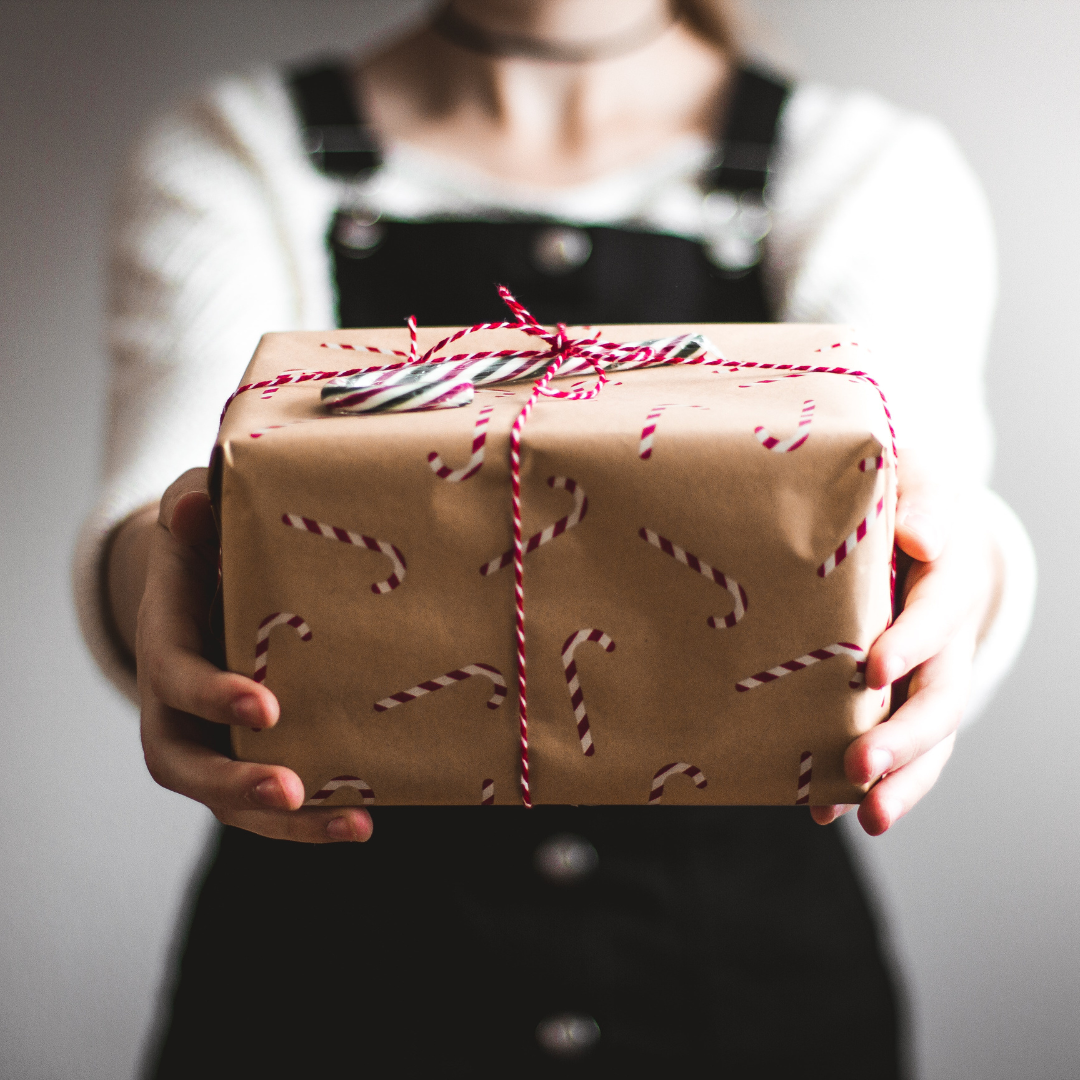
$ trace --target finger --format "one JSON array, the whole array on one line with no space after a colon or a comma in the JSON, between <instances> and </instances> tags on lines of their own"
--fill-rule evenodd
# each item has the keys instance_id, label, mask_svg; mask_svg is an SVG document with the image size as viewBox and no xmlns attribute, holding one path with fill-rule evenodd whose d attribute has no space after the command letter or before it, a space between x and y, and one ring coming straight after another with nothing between
<instances>
[{"instance_id":1,"label":"finger","mask_svg":"<svg viewBox=\"0 0 1080 1080\"><path fill-rule=\"evenodd\" d=\"M181 542L190 546L198 546L217 551L218 535L209 494L202 492L194 491L183 494L173 506L169 529L173 536Z\"/></svg>"},{"instance_id":2,"label":"finger","mask_svg":"<svg viewBox=\"0 0 1080 1080\"><path fill-rule=\"evenodd\" d=\"M924 755L954 733L962 717L969 696L974 646L973 634L967 633L954 638L943 650L920 666L912 677L907 700L888 721L878 725L855 740L845 753L845 773L854 784L864 785L887 773L901 769Z\"/></svg>"},{"instance_id":3,"label":"finger","mask_svg":"<svg viewBox=\"0 0 1080 1080\"><path fill-rule=\"evenodd\" d=\"M369 814L359 807L301 808L306 794L297 774L284 767L233 761L203 743L204 727L196 720L154 703L143 712L143 743L147 766L153 778L162 786L206 804L220 821L272 838L314 843L368 840L374 828Z\"/></svg>"},{"instance_id":4,"label":"finger","mask_svg":"<svg viewBox=\"0 0 1080 1080\"><path fill-rule=\"evenodd\" d=\"M307 843L365 842L372 835L373 825L370 813L358 807L341 806L330 808L304 808L295 812L269 811L242 811L218 818L224 823L272 838Z\"/></svg>"},{"instance_id":5,"label":"finger","mask_svg":"<svg viewBox=\"0 0 1080 1080\"><path fill-rule=\"evenodd\" d=\"M952 522L955 514L956 494L954 486L943 481L940 468L935 466L929 458L906 447L898 456L898 500L896 522L896 542L903 552L924 563L936 559L944 549L952 529Z\"/></svg>"},{"instance_id":6,"label":"finger","mask_svg":"<svg viewBox=\"0 0 1080 1080\"><path fill-rule=\"evenodd\" d=\"M904 609L898 617L876 640L869 651L865 674L867 685L874 689L880 689L895 682L941 650L970 616L972 604L967 587L967 572L954 564L956 560L948 552L934 564L921 564L913 568L914 580L906 599Z\"/></svg>"},{"instance_id":7,"label":"finger","mask_svg":"<svg viewBox=\"0 0 1080 1080\"><path fill-rule=\"evenodd\" d=\"M824 806L814 806L810 807L812 819L819 825L828 825L856 808L856 804L836 804Z\"/></svg>"},{"instance_id":8,"label":"finger","mask_svg":"<svg viewBox=\"0 0 1080 1080\"><path fill-rule=\"evenodd\" d=\"M152 654L144 653L137 673L144 703L150 697L183 713L224 725L241 725L253 730L262 730L275 726L280 716L280 706L274 694L263 685L238 673L223 671L191 649L164 645Z\"/></svg>"},{"instance_id":9,"label":"finger","mask_svg":"<svg viewBox=\"0 0 1080 1080\"><path fill-rule=\"evenodd\" d=\"M858 812L858 818L865 832L872 836L881 835L903 816L933 787L953 749L955 738L954 733L908 765L883 778L867 795Z\"/></svg>"},{"instance_id":10,"label":"finger","mask_svg":"<svg viewBox=\"0 0 1080 1080\"><path fill-rule=\"evenodd\" d=\"M159 521L166 529L170 529L177 504L189 494L200 494L208 497L208 470L204 468L191 468L171 483L162 496L159 506Z\"/></svg>"},{"instance_id":11,"label":"finger","mask_svg":"<svg viewBox=\"0 0 1080 1080\"><path fill-rule=\"evenodd\" d=\"M195 716L179 712L150 697L143 700L140 727L145 760L152 777L161 785L212 807L296 809L304 802L304 786L294 772L281 766L235 761L221 753L215 744L220 741L219 730Z\"/></svg>"},{"instance_id":12,"label":"finger","mask_svg":"<svg viewBox=\"0 0 1080 1080\"><path fill-rule=\"evenodd\" d=\"M207 616L205 595L201 587L202 568L193 553L161 529L155 534L151 569L138 621L138 678L145 702L147 695L180 711L222 724L242 724L255 730L275 725L280 711L276 698L265 686L240 674L223 671L202 656Z\"/></svg>"}]
</instances>

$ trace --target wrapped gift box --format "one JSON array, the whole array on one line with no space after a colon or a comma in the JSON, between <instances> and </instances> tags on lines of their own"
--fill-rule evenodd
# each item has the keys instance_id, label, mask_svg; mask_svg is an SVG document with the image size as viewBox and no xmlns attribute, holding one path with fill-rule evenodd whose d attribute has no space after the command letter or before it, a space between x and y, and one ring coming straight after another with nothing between
<instances>
[{"instance_id":1,"label":"wrapped gift box","mask_svg":"<svg viewBox=\"0 0 1080 1080\"><path fill-rule=\"evenodd\" d=\"M621 372L592 400L539 400L524 429L521 470L524 518L531 791L536 804L824 804L859 801L864 792L844 779L841 759L851 740L887 716L886 695L863 686L861 658L888 621L896 482L887 415L874 385L848 375L695 363ZM221 529L226 653L229 668L264 681L281 700L281 720L272 731L234 730L234 750L241 759L287 765L297 771L314 803L521 805L512 577L509 431L530 391L529 382L479 389L467 407L376 415L330 415L320 398L321 379L240 393L226 410L211 473ZM601 339L620 343L685 332L706 335L726 360L754 364L860 368L861 351L843 326L604 326ZM408 348L405 329L267 334L246 371L245 384L381 358L347 350ZM509 330L478 333L473 348L521 349L524 335ZM445 336L445 329L420 330L421 349ZM564 390L586 376L556 382Z\"/></svg>"}]
</instances>

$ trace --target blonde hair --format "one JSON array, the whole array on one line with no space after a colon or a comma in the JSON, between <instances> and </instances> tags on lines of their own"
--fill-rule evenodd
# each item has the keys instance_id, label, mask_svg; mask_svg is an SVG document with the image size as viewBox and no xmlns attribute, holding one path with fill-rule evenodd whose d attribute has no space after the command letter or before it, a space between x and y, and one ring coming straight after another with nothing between
<instances>
[{"instance_id":1,"label":"blonde hair","mask_svg":"<svg viewBox=\"0 0 1080 1080\"><path fill-rule=\"evenodd\" d=\"M739 47L730 0L671 0L675 13L705 39L713 44L725 53L734 54L738 53Z\"/></svg>"}]
</instances>

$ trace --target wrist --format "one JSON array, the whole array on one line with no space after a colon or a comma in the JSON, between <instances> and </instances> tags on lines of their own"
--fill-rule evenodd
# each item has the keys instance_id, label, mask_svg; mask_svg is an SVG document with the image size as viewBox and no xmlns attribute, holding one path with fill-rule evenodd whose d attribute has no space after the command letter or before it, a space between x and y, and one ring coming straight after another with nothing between
<instances>
[{"instance_id":1,"label":"wrist","mask_svg":"<svg viewBox=\"0 0 1080 1080\"><path fill-rule=\"evenodd\" d=\"M138 611L145 588L151 538L157 524L158 506L156 502L134 511L114 528L107 542L103 560L103 607L109 632L131 670L135 670L135 648Z\"/></svg>"}]
</instances>

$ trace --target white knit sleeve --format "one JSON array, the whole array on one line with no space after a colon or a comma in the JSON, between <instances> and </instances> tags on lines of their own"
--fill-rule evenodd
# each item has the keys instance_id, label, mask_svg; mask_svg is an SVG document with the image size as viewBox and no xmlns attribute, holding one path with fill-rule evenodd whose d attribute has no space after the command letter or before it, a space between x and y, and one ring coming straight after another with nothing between
<instances>
[{"instance_id":1,"label":"white knit sleeve","mask_svg":"<svg viewBox=\"0 0 1080 1080\"><path fill-rule=\"evenodd\" d=\"M785 321L854 323L871 351L865 365L886 387L901 446L917 446L935 456L944 472L967 480L972 505L989 527L1005 562L1004 590L996 617L976 659L971 712L981 708L1018 653L1026 634L1035 595L1034 553L1021 523L988 487L993 455L992 431L984 397L983 373L996 295L996 255L991 217L982 189L949 134L934 121L902 111L869 94L844 93L811 86L797 90L783 119L784 151L774 190L776 222L769 249L768 282Z\"/></svg>"},{"instance_id":2,"label":"white knit sleeve","mask_svg":"<svg viewBox=\"0 0 1080 1080\"><path fill-rule=\"evenodd\" d=\"M125 693L134 698L135 681L109 632L104 613L101 562L111 530L132 511L153 500L184 470L207 463L224 401L237 384L262 332L334 325L326 258L321 241L334 196L304 160L288 101L279 79L270 73L222 82L159 122L135 150L121 181L111 249L108 326L111 378L103 496L81 531L75 558L74 587L83 635L102 669Z\"/></svg>"}]
</instances>

